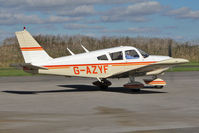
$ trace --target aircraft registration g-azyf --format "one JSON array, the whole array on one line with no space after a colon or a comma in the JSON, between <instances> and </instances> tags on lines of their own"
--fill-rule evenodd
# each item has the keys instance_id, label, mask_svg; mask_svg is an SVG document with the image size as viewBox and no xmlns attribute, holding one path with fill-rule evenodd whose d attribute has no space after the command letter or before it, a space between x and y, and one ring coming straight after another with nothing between
<instances>
[{"instance_id":1,"label":"aircraft registration g-azyf","mask_svg":"<svg viewBox=\"0 0 199 133\"><path fill-rule=\"evenodd\" d=\"M129 82L123 85L125 88L129 88L136 89L144 88L144 84L156 88L161 88L166 85L166 82L157 76L161 74L172 66L189 62L188 60L184 59L177 58L173 58L168 56L160 56L150 55L139 49L134 47L128 46L123 46L105 49L93 51L89 51L83 46L82 46L86 53L75 54L67 48L71 55L57 58L53 58L48 55L45 51L31 35L25 28L23 31L16 32L16 34L23 57L24 57L25 63L21 65L24 71L32 73L44 74L59 75L69 76L88 77L97 78L97 81L93 82L93 84L103 89L104 89L111 85L111 82L106 79L109 78L120 78L129 77ZM135 76L151 76L152 78L148 79L144 79L143 83L135 81Z\"/></svg>"}]
</instances>

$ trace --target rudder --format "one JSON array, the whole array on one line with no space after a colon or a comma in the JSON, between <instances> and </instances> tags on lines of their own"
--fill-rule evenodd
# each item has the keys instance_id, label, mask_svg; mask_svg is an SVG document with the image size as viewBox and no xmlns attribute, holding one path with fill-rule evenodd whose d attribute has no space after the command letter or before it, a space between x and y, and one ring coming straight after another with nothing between
<instances>
[{"instance_id":1,"label":"rudder","mask_svg":"<svg viewBox=\"0 0 199 133\"><path fill-rule=\"evenodd\" d=\"M29 32L24 29L25 30L21 31L15 33L18 41L19 43L20 48L25 61L25 63L38 64L42 64L42 63L50 61L52 59L44 50L32 36Z\"/></svg>"}]
</instances>

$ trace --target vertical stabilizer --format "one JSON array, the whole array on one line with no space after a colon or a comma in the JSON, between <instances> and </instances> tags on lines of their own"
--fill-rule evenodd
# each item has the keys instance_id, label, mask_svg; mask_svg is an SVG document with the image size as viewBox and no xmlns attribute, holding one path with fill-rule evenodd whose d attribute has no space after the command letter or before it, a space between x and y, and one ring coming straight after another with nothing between
<instances>
[{"instance_id":1,"label":"vertical stabilizer","mask_svg":"<svg viewBox=\"0 0 199 133\"><path fill-rule=\"evenodd\" d=\"M38 43L31 35L29 32L24 29L25 30L21 31L15 33L19 43L20 48L22 52L23 58L24 56L25 63L37 64L41 64L49 61L52 59L44 50Z\"/></svg>"}]
</instances>

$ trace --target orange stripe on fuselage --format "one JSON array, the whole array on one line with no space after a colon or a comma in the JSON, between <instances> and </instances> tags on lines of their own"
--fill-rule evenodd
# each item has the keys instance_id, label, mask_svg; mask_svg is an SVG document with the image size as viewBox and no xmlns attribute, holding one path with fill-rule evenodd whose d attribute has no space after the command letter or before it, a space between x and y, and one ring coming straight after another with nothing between
<instances>
[{"instance_id":1,"label":"orange stripe on fuselage","mask_svg":"<svg viewBox=\"0 0 199 133\"><path fill-rule=\"evenodd\" d=\"M70 68L70 66L43 66L46 67L49 69L61 69Z\"/></svg>"},{"instance_id":2,"label":"orange stripe on fuselage","mask_svg":"<svg viewBox=\"0 0 199 133\"><path fill-rule=\"evenodd\" d=\"M44 49L41 47L21 47L21 51L40 51Z\"/></svg>"},{"instance_id":3,"label":"orange stripe on fuselage","mask_svg":"<svg viewBox=\"0 0 199 133\"><path fill-rule=\"evenodd\" d=\"M108 63L94 64L80 64L66 65L47 65L42 67L47 67L49 69L61 69L77 66L77 67L82 66L93 66L100 65L104 65L109 66L107 65L118 66L127 66L142 65L148 65L153 63L157 63L154 61L150 61L152 62L134 62L120 63Z\"/></svg>"},{"instance_id":4,"label":"orange stripe on fuselage","mask_svg":"<svg viewBox=\"0 0 199 133\"><path fill-rule=\"evenodd\" d=\"M152 63L156 63L154 62L131 62L127 63L123 63L119 64L121 63L117 64L111 64L109 65L116 66L124 66L137 65L147 65Z\"/></svg>"}]
</instances>

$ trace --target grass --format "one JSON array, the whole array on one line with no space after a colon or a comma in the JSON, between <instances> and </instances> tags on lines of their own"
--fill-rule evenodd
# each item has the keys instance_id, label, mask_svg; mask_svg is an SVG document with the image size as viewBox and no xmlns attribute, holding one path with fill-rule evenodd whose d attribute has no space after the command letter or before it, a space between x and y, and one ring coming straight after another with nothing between
<instances>
[{"instance_id":1,"label":"grass","mask_svg":"<svg viewBox=\"0 0 199 133\"><path fill-rule=\"evenodd\" d=\"M199 66L199 62L191 62L189 63L182 65L184 66Z\"/></svg>"},{"instance_id":2,"label":"grass","mask_svg":"<svg viewBox=\"0 0 199 133\"><path fill-rule=\"evenodd\" d=\"M172 72L176 72L189 71L199 71L199 67L175 67L171 68L167 71Z\"/></svg>"},{"instance_id":3,"label":"grass","mask_svg":"<svg viewBox=\"0 0 199 133\"><path fill-rule=\"evenodd\" d=\"M177 66L177 67L170 68L168 71L171 72L176 72L189 71L199 71L199 63L195 62L192 62L185 64Z\"/></svg>"},{"instance_id":4,"label":"grass","mask_svg":"<svg viewBox=\"0 0 199 133\"><path fill-rule=\"evenodd\" d=\"M31 76L34 74L27 73L20 69L12 68L13 67L9 67L7 68L0 68L0 76ZM199 63L194 63L190 62L192 63L188 63L181 66L175 67L172 68L167 71L171 72L175 72L190 71L199 71Z\"/></svg>"},{"instance_id":5,"label":"grass","mask_svg":"<svg viewBox=\"0 0 199 133\"><path fill-rule=\"evenodd\" d=\"M0 68L0 76L31 76L32 74L24 72L24 71L19 69L8 67L10 68Z\"/></svg>"}]
</instances>

